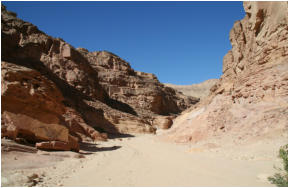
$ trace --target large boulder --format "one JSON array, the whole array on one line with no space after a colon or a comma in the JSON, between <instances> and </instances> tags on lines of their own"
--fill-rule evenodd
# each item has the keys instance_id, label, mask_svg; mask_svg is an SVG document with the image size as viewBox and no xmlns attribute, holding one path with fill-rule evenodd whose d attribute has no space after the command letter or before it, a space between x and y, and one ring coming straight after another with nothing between
<instances>
[{"instance_id":1,"label":"large boulder","mask_svg":"<svg viewBox=\"0 0 289 188\"><path fill-rule=\"evenodd\" d=\"M37 149L48 150L54 150L67 151L71 150L79 152L79 147L78 140L72 136L68 136L69 142L57 141L53 141L39 142L35 145Z\"/></svg>"}]
</instances>

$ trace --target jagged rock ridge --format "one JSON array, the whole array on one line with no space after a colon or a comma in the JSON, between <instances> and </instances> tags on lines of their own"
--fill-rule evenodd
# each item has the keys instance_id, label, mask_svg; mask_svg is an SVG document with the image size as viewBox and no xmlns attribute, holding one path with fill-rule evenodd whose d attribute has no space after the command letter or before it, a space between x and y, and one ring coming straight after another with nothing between
<instances>
[{"instance_id":1,"label":"jagged rock ridge","mask_svg":"<svg viewBox=\"0 0 289 188\"><path fill-rule=\"evenodd\" d=\"M150 74L138 72L131 69L129 64L112 53L104 52L86 52L76 49L61 39L50 37L33 25L18 18L15 13L10 12L2 5L1 19L2 23L1 35L2 53L1 71L2 81L1 85L2 89L1 97L2 101L2 136L17 140L25 140L36 144L37 148L61 150L79 150L78 142L84 140L105 140L107 135L99 132L114 133L152 133L156 130L153 122L160 115L172 115L180 112L199 100L184 96L175 92L173 89L164 87L156 78ZM146 90L140 89L146 86Z\"/></svg>"}]
</instances>

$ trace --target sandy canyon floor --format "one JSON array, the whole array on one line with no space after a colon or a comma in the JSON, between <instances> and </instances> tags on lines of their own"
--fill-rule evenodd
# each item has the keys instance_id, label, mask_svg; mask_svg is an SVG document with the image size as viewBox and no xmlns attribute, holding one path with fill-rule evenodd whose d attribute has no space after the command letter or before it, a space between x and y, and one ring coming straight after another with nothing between
<instances>
[{"instance_id":1,"label":"sandy canyon floor","mask_svg":"<svg viewBox=\"0 0 289 188\"><path fill-rule=\"evenodd\" d=\"M101 142L96 144L90 143L82 146L82 150L80 154L72 152L49 152L39 151L35 154L30 153L10 152L2 152L2 174L1 178L2 182L2 186L30 186L34 185L39 186L273 186L267 181L267 177L277 172L272 166L280 166L281 162L277 157L279 147L287 142L285 138L273 139L269 137L262 140L235 146L219 147L210 143L193 145L174 144L161 141L158 136L150 135L137 135L133 137L120 138L112 139L107 142Z\"/></svg>"}]
</instances>

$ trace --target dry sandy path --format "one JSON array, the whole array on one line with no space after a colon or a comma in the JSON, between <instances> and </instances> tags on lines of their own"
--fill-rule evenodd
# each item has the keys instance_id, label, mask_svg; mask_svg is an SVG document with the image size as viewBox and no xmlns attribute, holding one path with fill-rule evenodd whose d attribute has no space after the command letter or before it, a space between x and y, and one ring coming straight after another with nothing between
<instances>
[{"instance_id":1,"label":"dry sandy path","mask_svg":"<svg viewBox=\"0 0 289 188\"><path fill-rule=\"evenodd\" d=\"M273 165L278 164L279 160L270 158L254 156L251 160L247 159L239 159L232 157L226 151L216 150L194 150L194 152L187 152L193 150L187 145L180 145L157 141L153 135L143 135L131 138L115 139L100 145L105 150L114 146L121 146L117 149L113 150L101 151L88 156L82 167L61 181L63 186L273 186L265 178L274 173Z\"/></svg>"}]
</instances>

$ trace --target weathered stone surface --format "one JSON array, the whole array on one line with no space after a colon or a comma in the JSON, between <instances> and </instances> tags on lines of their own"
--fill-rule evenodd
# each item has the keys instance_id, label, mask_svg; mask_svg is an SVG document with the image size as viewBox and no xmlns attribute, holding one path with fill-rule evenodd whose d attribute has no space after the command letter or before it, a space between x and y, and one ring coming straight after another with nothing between
<instances>
[{"instance_id":1,"label":"weathered stone surface","mask_svg":"<svg viewBox=\"0 0 289 188\"><path fill-rule=\"evenodd\" d=\"M36 26L32 25L31 23L25 22L19 19L12 13L3 8L2 9L1 19L2 21L2 42L1 40L2 48L2 60L26 66L37 70L43 74L47 74L62 90L68 90L71 86L76 90L74 91L87 97L93 97L98 99L104 101L107 96L104 90L99 86L97 72L93 70L85 58L80 53L67 43L60 39L53 38L38 30Z\"/></svg>"},{"instance_id":2,"label":"weathered stone surface","mask_svg":"<svg viewBox=\"0 0 289 188\"><path fill-rule=\"evenodd\" d=\"M226 54L223 60L223 74L220 80L211 90L211 95L195 107L184 112L182 116L178 117L175 121L170 133L166 137L177 142L196 142L208 138L221 136L220 138L227 136L236 143L251 138L255 138L259 136L272 134L278 132L282 132L287 133L288 125L288 21L288 7L287 2L244 2L244 8L247 15L240 21L235 22L230 34L230 40L233 48Z\"/></svg>"},{"instance_id":3,"label":"weathered stone surface","mask_svg":"<svg viewBox=\"0 0 289 188\"><path fill-rule=\"evenodd\" d=\"M1 21L2 67L1 72L2 80L1 84L2 112L2 136L8 137L12 139L24 138L30 142L45 142L40 147L60 148L50 143L66 143L62 146L66 151L67 147L74 150L78 148L76 137L78 141L95 140L106 140L108 135L100 132L113 133L152 133L156 131L151 122L157 114L167 115L180 112L198 100L194 98L184 96L161 84L153 74L134 71L129 64L114 54L106 52L89 52L84 49L76 49L61 39L50 37L30 23L18 19L15 13L9 12L2 4Z\"/></svg>"},{"instance_id":4,"label":"weathered stone surface","mask_svg":"<svg viewBox=\"0 0 289 188\"><path fill-rule=\"evenodd\" d=\"M85 103L91 107L98 109L102 109L104 113L104 121L103 121L99 124L100 128L106 132L111 133L121 133L125 134L132 133L154 133L155 131L156 130L152 127L152 123L151 121L152 117L148 115L146 116L137 116L129 113L125 113L116 109L112 108L108 105L105 104L98 101L85 101ZM93 119L95 117L91 116L90 115L89 119Z\"/></svg>"},{"instance_id":5,"label":"weathered stone surface","mask_svg":"<svg viewBox=\"0 0 289 188\"><path fill-rule=\"evenodd\" d=\"M163 116L157 116L153 121L153 125L158 128L163 129L168 129L172 126L173 122L171 117Z\"/></svg>"},{"instance_id":6,"label":"weathered stone surface","mask_svg":"<svg viewBox=\"0 0 289 188\"><path fill-rule=\"evenodd\" d=\"M96 137L103 139L99 133L90 126L86 124L81 113L85 113L88 110L82 101L84 97L88 98L92 97L96 99L104 101L107 95L98 83L97 74L89 65L86 59L69 45L60 39L55 39L46 35L31 24L18 19L15 14L8 11L2 5L1 21L2 19L2 60L8 60L9 62L2 62L2 81L1 85L2 89L2 114L6 111L19 116L13 118L25 117L34 122L33 126L41 126L43 123L48 125L48 132L52 124L68 128L70 134L77 136L80 140L84 137L93 139L92 134ZM95 113L95 116L104 116L100 113ZM2 127L5 127L5 122L2 121ZM38 130L31 127L30 130ZM17 135L26 136L22 133ZM32 138L33 142L38 141ZM43 139L52 140L45 137ZM19 121L14 119L12 121Z\"/></svg>"},{"instance_id":7,"label":"weathered stone surface","mask_svg":"<svg viewBox=\"0 0 289 188\"><path fill-rule=\"evenodd\" d=\"M66 142L70 144L71 140L69 140L71 133L81 139L82 134L95 140L97 134L99 139L103 140L102 136L95 130L83 122L85 121L73 110L63 105L64 98L60 91L53 82L52 82L38 72L32 69L6 62L1 62L2 72L2 91L2 101L1 105L2 109L2 137L7 137L14 140L18 137L22 137L31 142L44 141L48 140L49 141L53 140ZM68 114L70 118L75 118L72 123L69 118L65 118ZM77 147L75 141L74 142L73 147Z\"/></svg>"},{"instance_id":8,"label":"weathered stone surface","mask_svg":"<svg viewBox=\"0 0 289 188\"><path fill-rule=\"evenodd\" d=\"M154 114L164 115L175 114L180 112L199 101L197 98L185 96L171 88L165 86L158 81L155 75L138 71L134 71L127 62L112 53L104 51L96 52L89 52L82 48L77 50L86 56L91 66L99 73L98 76L100 83L112 99L129 105L123 111L140 116L156 115Z\"/></svg>"},{"instance_id":9,"label":"weathered stone surface","mask_svg":"<svg viewBox=\"0 0 289 188\"><path fill-rule=\"evenodd\" d=\"M69 151L70 149L69 144L65 142L57 141L53 141L49 142L44 142L36 143L36 147L37 149L50 150L58 150Z\"/></svg>"},{"instance_id":10,"label":"weathered stone surface","mask_svg":"<svg viewBox=\"0 0 289 188\"><path fill-rule=\"evenodd\" d=\"M56 141L42 142L36 143L36 145L35 145L37 149L50 150L54 150L67 151L72 150L78 152L79 150L79 148L78 139L72 136L68 136L69 142Z\"/></svg>"},{"instance_id":11,"label":"weathered stone surface","mask_svg":"<svg viewBox=\"0 0 289 188\"><path fill-rule=\"evenodd\" d=\"M5 111L3 114L3 118L5 122L8 122L7 119L11 120L10 121L7 129L11 126L13 126L15 133L14 138L16 138L19 134L23 135L26 139L30 141L39 140L57 140L65 142L68 142L68 137L69 133L68 129L64 126L57 124L40 122L40 121L23 114L16 114ZM5 135L5 131L3 135L3 136L7 136L9 135Z\"/></svg>"}]
</instances>

